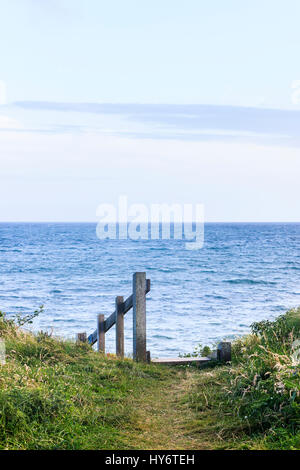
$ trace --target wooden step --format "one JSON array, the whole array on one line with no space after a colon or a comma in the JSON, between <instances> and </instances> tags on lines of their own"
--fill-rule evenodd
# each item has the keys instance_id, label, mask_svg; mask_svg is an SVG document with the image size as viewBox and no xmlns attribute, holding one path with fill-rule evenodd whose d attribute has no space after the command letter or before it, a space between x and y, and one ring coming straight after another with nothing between
<instances>
[{"instance_id":1,"label":"wooden step","mask_svg":"<svg viewBox=\"0 0 300 470\"><path fill-rule=\"evenodd\" d=\"M209 362L211 359L207 357L199 357L195 358L191 357L186 358L177 357L173 358L164 358L152 359L151 362L156 364L173 365L182 365L195 364L200 365Z\"/></svg>"}]
</instances>

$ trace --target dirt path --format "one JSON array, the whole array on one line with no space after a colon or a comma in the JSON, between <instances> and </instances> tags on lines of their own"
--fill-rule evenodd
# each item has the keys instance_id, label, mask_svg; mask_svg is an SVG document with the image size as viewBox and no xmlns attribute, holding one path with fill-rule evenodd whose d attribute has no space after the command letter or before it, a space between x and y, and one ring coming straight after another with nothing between
<instances>
[{"instance_id":1,"label":"dirt path","mask_svg":"<svg viewBox=\"0 0 300 470\"><path fill-rule=\"evenodd\" d=\"M154 390L148 390L135 402L136 414L135 422L131 424L131 429L124 431L124 442L129 448L142 449L156 449L160 450L173 449L181 450L208 449L212 449L212 444L205 439L204 435L196 432L199 417L190 407L185 399L187 394L193 387L199 371L181 370L175 375L173 379L161 384Z\"/></svg>"}]
</instances>

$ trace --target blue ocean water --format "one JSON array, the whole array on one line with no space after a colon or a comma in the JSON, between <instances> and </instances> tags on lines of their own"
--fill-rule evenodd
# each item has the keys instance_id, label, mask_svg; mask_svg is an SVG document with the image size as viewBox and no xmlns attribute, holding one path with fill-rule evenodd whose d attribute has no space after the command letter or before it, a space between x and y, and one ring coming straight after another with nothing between
<instances>
[{"instance_id":1,"label":"blue ocean water","mask_svg":"<svg viewBox=\"0 0 300 470\"><path fill-rule=\"evenodd\" d=\"M132 273L136 271L146 271L152 283L151 291L147 297L147 346L153 356L170 356L192 351L197 343L212 344L224 338L231 338L249 331L249 325L254 321L273 318L290 308L300 305L300 224L235 224L225 223L205 225L205 242L202 250L186 250L184 240L151 240L139 241L99 240L96 235L96 224L61 224L9 223L0 225L0 309L10 314L33 312L42 303L45 307L44 313L34 322L33 329L53 330L54 334L73 338L77 332L85 331L89 334L95 330L97 313L111 314L114 309L114 302L117 295L128 296L131 292ZM132 314L128 313L125 321L126 351L129 355L132 351ZM107 335L107 346L109 351L114 352L114 328Z\"/></svg>"}]
</instances>

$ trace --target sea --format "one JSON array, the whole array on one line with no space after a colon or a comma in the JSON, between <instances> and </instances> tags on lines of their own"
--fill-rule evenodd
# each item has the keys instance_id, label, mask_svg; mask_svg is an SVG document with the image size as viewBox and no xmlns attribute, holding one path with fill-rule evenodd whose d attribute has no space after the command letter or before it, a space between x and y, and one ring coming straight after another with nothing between
<instances>
[{"instance_id":1,"label":"sea","mask_svg":"<svg viewBox=\"0 0 300 470\"><path fill-rule=\"evenodd\" d=\"M97 314L109 315L114 311L115 297L121 295L126 298L132 291L132 274L137 271L145 271L151 282L151 290L147 297L147 347L153 357L169 357L192 352L198 344L213 346L221 340L234 338L249 332L252 322L275 318L289 309L300 305L300 223L205 223L204 245L201 249L187 250L184 240L100 240L96 233L96 223L1 223L0 228L0 309L10 317L18 315L29 315L42 305L44 309L31 325L25 325L34 331L47 331L55 336L73 339L78 332L92 333L95 329ZM132 355L132 312L127 312L125 319L125 349L128 356ZM115 332L113 327L106 335L107 352L115 353Z\"/></svg>"}]
</instances>

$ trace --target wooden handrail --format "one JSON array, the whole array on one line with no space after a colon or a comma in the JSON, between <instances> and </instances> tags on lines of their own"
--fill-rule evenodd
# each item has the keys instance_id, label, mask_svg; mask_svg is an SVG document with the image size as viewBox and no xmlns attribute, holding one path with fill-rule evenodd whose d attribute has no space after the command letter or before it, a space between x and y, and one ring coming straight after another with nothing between
<instances>
[{"instance_id":1,"label":"wooden handrail","mask_svg":"<svg viewBox=\"0 0 300 470\"><path fill-rule=\"evenodd\" d=\"M111 329L116 324L116 354L118 358L124 358L124 316L132 307L133 311L133 359L137 361L147 362L151 362L150 351L146 351L146 295L150 290L151 285L150 280L146 278L146 272L137 272L133 274L133 293L124 301L123 297L117 296L115 300L115 310L106 320L103 314L97 315L97 329L87 338L86 332L77 334L77 343L86 342L93 345L98 341L98 349L99 353L105 354L105 333ZM176 358L156 359L152 362L171 365L177 364L198 363L205 363L211 360L213 356L209 357L191 358ZM227 363L231 361L231 342L222 341L218 346L215 359Z\"/></svg>"},{"instance_id":2,"label":"wooden handrail","mask_svg":"<svg viewBox=\"0 0 300 470\"><path fill-rule=\"evenodd\" d=\"M116 324L116 309L104 322L104 331L105 333ZM124 306L123 310L124 316L132 307L133 309L133 295L131 294L124 302ZM94 345L97 341L97 328L92 334L88 336L88 340L89 344ZM146 279L146 285L145 292L146 294L150 291L151 285L150 279Z\"/></svg>"}]
</instances>

